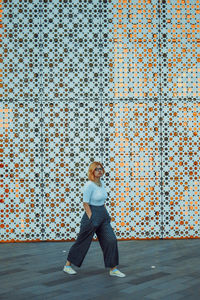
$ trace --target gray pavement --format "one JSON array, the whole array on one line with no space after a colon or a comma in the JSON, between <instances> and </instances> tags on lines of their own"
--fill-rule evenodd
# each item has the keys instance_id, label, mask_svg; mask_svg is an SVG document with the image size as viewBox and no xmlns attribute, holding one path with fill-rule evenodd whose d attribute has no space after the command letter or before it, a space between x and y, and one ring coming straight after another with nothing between
<instances>
[{"instance_id":1,"label":"gray pavement","mask_svg":"<svg viewBox=\"0 0 200 300\"><path fill-rule=\"evenodd\" d=\"M81 268L75 268L79 274L72 276L66 274L62 271L71 242L49 242L27 243L4 243L0 244L0 300L27 300L31 299L38 300L42 299L69 300L118 300L131 299L135 300L139 299L150 300L156 299L163 300L174 300L179 299L196 300L200 300L200 262L199 258L200 250L200 239L192 239L188 240L146 240L118 241L120 260L119 269L127 275L125 278L109 277L108 270L104 268L102 253L98 242L93 242L84 262Z\"/></svg>"}]
</instances>

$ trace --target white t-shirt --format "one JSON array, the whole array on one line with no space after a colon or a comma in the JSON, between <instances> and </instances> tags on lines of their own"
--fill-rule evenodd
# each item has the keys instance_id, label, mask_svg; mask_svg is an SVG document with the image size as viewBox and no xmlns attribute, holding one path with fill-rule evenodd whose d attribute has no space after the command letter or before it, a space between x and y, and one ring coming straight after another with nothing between
<instances>
[{"instance_id":1,"label":"white t-shirt","mask_svg":"<svg viewBox=\"0 0 200 300\"><path fill-rule=\"evenodd\" d=\"M85 185L83 191L83 202L85 202L95 206L100 206L104 205L105 201L106 200L108 195L107 194L104 184L105 183L101 180L100 180L102 185L101 187L97 186L93 181L88 181Z\"/></svg>"}]
</instances>

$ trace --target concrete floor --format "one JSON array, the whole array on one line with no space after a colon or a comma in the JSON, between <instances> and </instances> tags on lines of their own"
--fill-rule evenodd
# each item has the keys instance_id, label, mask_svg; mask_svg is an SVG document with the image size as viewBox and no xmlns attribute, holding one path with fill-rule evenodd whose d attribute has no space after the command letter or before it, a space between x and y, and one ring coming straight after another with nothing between
<instances>
[{"instance_id":1,"label":"concrete floor","mask_svg":"<svg viewBox=\"0 0 200 300\"><path fill-rule=\"evenodd\" d=\"M127 299L140 300L145 299L174 300L178 299L193 300L200 300L200 239L194 240L171 240L139 241L122 241L118 242L120 261L119 269L128 275L124 278L110 277L108 274L108 269L104 268L102 253L98 242L93 242L84 262L81 268L75 268L79 274L72 276L66 274L62 271L71 242L51 242L29 243L2 243L0 246L0 300L27 300L31 299L38 300L42 299L69 300L122 300Z\"/></svg>"}]
</instances>

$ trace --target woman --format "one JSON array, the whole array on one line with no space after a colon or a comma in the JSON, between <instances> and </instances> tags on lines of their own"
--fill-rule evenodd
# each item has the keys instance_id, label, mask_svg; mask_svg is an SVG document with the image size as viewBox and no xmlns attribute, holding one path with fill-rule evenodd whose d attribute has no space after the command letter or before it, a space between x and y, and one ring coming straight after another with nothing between
<instances>
[{"instance_id":1,"label":"woman","mask_svg":"<svg viewBox=\"0 0 200 300\"><path fill-rule=\"evenodd\" d=\"M93 162L89 167L88 173L88 177L89 181L85 185L83 193L83 204L85 211L81 221L80 231L78 235L77 239L71 248L69 252L66 264L64 267L63 271L71 275L76 274L76 271L71 267L71 263L76 266L80 267L86 255L92 241L93 236L96 233L98 239L103 252L105 266L110 268L109 274L112 276L125 277L125 275L117 269L118 261L118 253L117 240L112 228L110 224L111 218L108 213L105 207L105 201L107 197L107 193L105 189L103 181L100 179L105 172L103 167L100 162Z\"/></svg>"}]
</instances>

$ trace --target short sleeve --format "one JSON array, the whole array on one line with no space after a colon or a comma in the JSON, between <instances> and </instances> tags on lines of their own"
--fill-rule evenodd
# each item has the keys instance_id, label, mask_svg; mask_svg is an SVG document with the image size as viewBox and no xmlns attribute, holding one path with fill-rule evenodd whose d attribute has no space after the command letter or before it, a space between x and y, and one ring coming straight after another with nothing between
<instances>
[{"instance_id":1,"label":"short sleeve","mask_svg":"<svg viewBox=\"0 0 200 300\"><path fill-rule=\"evenodd\" d=\"M83 202L90 203L91 196L93 191L93 187L91 183L89 182L88 181L84 187L83 192Z\"/></svg>"}]
</instances>

